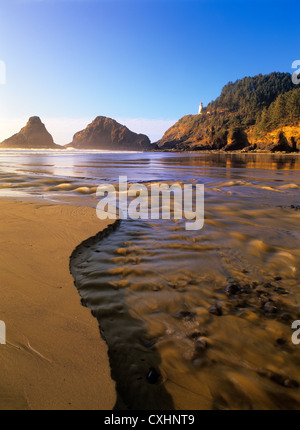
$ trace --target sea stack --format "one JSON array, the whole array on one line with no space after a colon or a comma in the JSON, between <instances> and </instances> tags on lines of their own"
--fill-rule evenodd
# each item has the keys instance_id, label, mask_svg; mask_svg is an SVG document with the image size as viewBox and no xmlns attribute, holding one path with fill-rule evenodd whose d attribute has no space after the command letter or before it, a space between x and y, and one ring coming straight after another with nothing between
<instances>
[{"instance_id":1,"label":"sea stack","mask_svg":"<svg viewBox=\"0 0 300 430\"><path fill-rule=\"evenodd\" d=\"M143 134L138 134L131 131L125 126L110 118L99 116L83 130L75 134L71 143L65 146L77 149L92 150L90 149L101 150L116 150L137 151L135 150L144 151L151 150L152 147L149 138Z\"/></svg>"},{"instance_id":2,"label":"sea stack","mask_svg":"<svg viewBox=\"0 0 300 430\"><path fill-rule=\"evenodd\" d=\"M36 116L32 116L28 121L25 127L22 128L20 132L5 140L0 144L0 148L9 148L32 149L62 149L62 147L55 144L51 135L47 130L44 124L42 123L40 118Z\"/></svg>"}]
</instances>

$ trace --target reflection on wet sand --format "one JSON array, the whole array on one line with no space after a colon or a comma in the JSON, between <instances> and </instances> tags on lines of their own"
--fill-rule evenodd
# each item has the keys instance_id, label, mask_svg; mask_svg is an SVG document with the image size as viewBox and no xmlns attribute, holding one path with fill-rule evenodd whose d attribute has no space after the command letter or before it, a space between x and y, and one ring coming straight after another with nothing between
<instances>
[{"instance_id":1,"label":"reflection on wet sand","mask_svg":"<svg viewBox=\"0 0 300 430\"><path fill-rule=\"evenodd\" d=\"M127 176L129 183L136 182L167 181L205 181L205 183L224 177L237 179L256 180L259 171L260 178L264 179L271 175L265 173L273 171L275 175L283 174L276 180L283 180L291 176L291 172L300 170L300 156L294 155L270 154L232 154L210 153L206 154L146 153L131 153L133 154L75 152L69 151L62 153L58 151L40 152L20 151L2 151L0 153L0 194L8 195L11 189L15 195L16 188L22 188L23 194L53 198L79 194L95 194L95 190L98 185L104 182L117 183L119 176Z\"/></svg>"}]
</instances>

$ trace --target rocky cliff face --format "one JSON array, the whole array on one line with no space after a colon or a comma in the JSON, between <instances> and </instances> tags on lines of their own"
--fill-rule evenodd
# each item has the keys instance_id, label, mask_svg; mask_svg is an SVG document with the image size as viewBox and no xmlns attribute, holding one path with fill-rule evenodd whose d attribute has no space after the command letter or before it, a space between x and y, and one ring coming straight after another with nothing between
<instances>
[{"instance_id":1,"label":"rocky cliff face","mask_svg":"<svg viewBox=\"0 0 300 430\"><path fill-rule=\"evenodd\" d=\"M270 132L268 132L262 136L257 136L253 127L251 127L246 130L250 145L246 150L253 150L273 152L287 152L287 153L300 151L300 122L298 125L290 126L285 126L276 128Z\"/></svg>"},{"instance_id":2,"label":"rocky cliff face","mask_svg":"<svg viewBox=\"0 0 300 430\"><path fill-rule=\"evenodd\" d=\"M29 149L33 148L38 149L62 149L62 147L55 144L51 135L47 130L45 126L41 121L39 117L35 116L29 119L26 126L22 128L20 132L5 140L0 144L0 148L14 148Z\"/></svg>"},{"instance_id":3,"label":"rocky cliff face","mask_svg":"<svg viewBox=\"0 0 300 430\"><path fill-rule=\"evenodd\" d=\"M231 139L228 140L229 134L228 130L215 132L214 126L209 123L210 116L204 112L202 115L187 115L182 118L166 131L162 138L157 143L159 149L166 150L187 151L202 150L218 150L224 148L229 143L231 143ZM220 117L224 115L221 113Z\"/></svg>"},{"instance_id":4,"label":"rocky cliff face","mask_svg":"<svg viewBox=\"0 0 300 430\"><path fill-rule=\"evenodd\" d=\"M166 132L161 140L157 142L159 150L174 151L192 151L211 150L234 151L241 151L245 152L252 151L285 152L300 152L300 124L291 126L285 126L273 129L272 131L265 133L261 136L256 134L255 127L249 127L244 130L240 127L236 127L230 130L225 130L222 132L214 133L213 129L202 123L202 119L197 115L189 115L180 120Z\"/></svg>"},{"instance_id":5,"label":"rocky cliff face","mask_svg":"<svg viewBox=\"0 0 300 430\"><path fill-rule=\"evenodd\" d=\"M199 115L188 115L183 117L166 132L161 140L157 142L158 147L163 150L185 151L202 150L247 151L256 150L293 152L300 149L300 89L293 84L290 74L274 72L268 75L259 75L238 80L234 83L230 82L223 88L220 96L205 107Z\"/></svg>"},{"instance_id":6,"label":"rocky cliff face","mask_svg":"<svg viewBox=\"0 0 300 430\"><path fill-rule=\"evenodd\" d=\"M149 138L145 135L141 134L137 134L131 131L125 126L120 124L114 120L103 116L98 116L92 123L88 125L86 129L74 134L73 141L69 144L65 146L80 149L116 150L150 150L152 147Z\"/></svg>"}]
</instances>

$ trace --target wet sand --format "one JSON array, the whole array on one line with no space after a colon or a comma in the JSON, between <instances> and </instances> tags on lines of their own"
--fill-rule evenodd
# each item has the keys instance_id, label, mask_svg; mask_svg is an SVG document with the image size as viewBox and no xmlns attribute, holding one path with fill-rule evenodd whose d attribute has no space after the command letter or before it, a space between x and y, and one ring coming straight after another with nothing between
<instances>
[{"instance_id":1,"label":"wet sand","mask_svg":"<svg viewBox=\"0 0 300 430\"><path fill-rule=\"evenodd\" d=\"M106 344L100 337L97 323L88 310L82 307L69 270L69 257L76 246L83 240L95 234L107 226L107 222L99 221L93 209L68 205L8 201L0 200L1 221L0 226L0 283L1 287L0 319L5 322L7 330L7 345L0 345L0 409L112 409L116 400L115 385L111 378Z\"/></svg>"},{"instance_id":2,"label":"wet sand","mask_svg":"<svg viewBox=\"0 0 300 430\"><path fill-rule=\"evenodd\" d=\"M300 409L299 345L292 344L292 322L300 319L299 271L300 263L299 235L300 227L299 211L296 206L299 192L298 182L264 181L249 182L236 179L222 181L206 187L205 212L205 225L201 231L185 231L184 221L164 220L153 221L131 220L122 221L119 227L105 237L96 236L78 246L71 257L71 270L84 305L90 308L100 324L102 333L108 344L112 372L121 400L117 406L132 409L232 409Z\"/></svg>"}]
</instances>

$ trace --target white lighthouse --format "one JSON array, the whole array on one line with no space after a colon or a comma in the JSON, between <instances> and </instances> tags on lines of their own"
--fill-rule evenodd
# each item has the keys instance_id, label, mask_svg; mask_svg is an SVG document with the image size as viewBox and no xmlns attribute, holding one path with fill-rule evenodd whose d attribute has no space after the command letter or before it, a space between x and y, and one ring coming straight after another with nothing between
<instances>
[{"instance_id":1,"label":"white lighthouse","mask_svg":"<svg viewBox=\"0 0 300 430\"><path fill-rule=\"evenodd\" d=\"M202 114L203 108L203 102L201 102L199 106L199 112L198 113L199 115Z\"/></svg>"}]
</instances>

